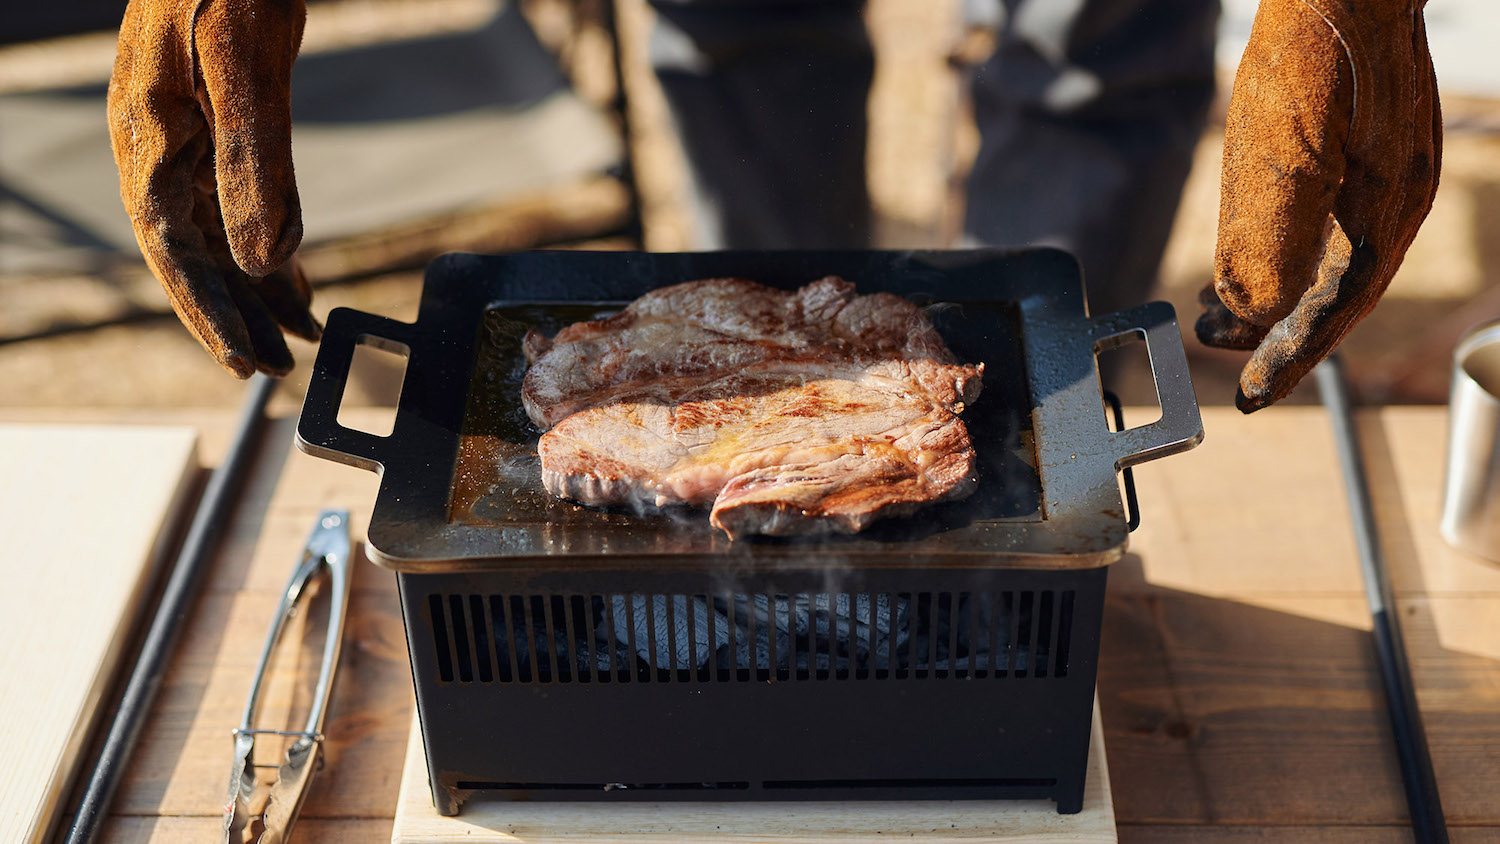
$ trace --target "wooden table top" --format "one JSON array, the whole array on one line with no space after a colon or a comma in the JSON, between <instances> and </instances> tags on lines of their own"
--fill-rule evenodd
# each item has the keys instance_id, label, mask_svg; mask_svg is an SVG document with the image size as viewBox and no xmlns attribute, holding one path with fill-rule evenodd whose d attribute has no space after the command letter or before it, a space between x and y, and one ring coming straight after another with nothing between
<instances>
[{"instance_id":1,"label":"wooden table top","mask_svg":"<svg viewBox=\"0 0 1500 844\"><path fill-rule=\"evenodd\" d=\"M1368 633L1369 623L1328 417L1318 408L1274 408L1247 418L1226 407L1204 410L1207 440L1198 450L1137 468L1143 524L1110 574L1098 690L1121 842L1409 842L1404 801ZM351 509L354 538L362 538L378 485L375 475L300 454L291 446L292 419L280 418L269 428L231 526L114 804L107 841L212 841L221 823L231 743L267 623L316 513L327 506ZM1447 414L1443 408L1391 408L1359 414L1373 497L1447 816L1456 842L1500 841L1500 568L1447 547L1436 532ZM364 842L389 838L413 706L411 680L393 574L362 561L356 568L341 671L327 727L328 764L313 785L297 830L298 841ZM209 466L224 454L234 421L232 412L130 413L97 410L81 421L173 421L198 426ZM79 412L5 411L0 418L15 421L80 421ZM294 704L288 682L272 688L268 712Z\"/></svg>"}]
</instances>

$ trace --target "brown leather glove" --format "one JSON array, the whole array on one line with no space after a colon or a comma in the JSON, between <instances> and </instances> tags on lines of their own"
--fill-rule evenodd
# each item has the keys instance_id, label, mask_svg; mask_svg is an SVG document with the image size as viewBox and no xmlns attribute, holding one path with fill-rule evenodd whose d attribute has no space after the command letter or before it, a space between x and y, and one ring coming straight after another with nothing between
<instances>
[{"instance_id":1,"label":"brown leather glove","mask_svg":"<svg viewBox=\"0 0 1500 844\"><path fill-rule=\"evenodd\" d=\"M1426 0L1262 0L1234 85L1227 123L1214 285L1203 292L1204 315L1197 321L1197 335L1206 345L1256 350L1241 375L1237 406L1247 414L1283 398L1379 300L1430 209L1437 186L1441 147L1441 118L1422 12Z\"/></svg>"},{"instance_id":2,"label":"brown leather glove","mask_svg":"<svg viewBox=\"0 0 1500 844\"><path fill-rule=\"evenodd\" d=\"M302 234L300 204L294 180L290 144L290 72L301 38L305 16L304 0L130 0L122 25L108 99L108 117L124 202L145 260L163 285L176 313L215 358L241 379L257 371L284 375L294 364L281 331L315 341L322 330L309 311L311 290L294 256Z\"/></svg>"}]
</instances>

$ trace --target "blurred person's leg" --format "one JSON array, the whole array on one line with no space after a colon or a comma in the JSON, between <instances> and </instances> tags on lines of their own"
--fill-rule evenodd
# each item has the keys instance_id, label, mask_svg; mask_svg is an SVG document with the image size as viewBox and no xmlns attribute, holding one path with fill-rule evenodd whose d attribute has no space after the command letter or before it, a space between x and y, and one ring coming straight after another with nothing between
<instances>
[{"instance_id":1,"label":"blurred person's leg","mask_svg":"<svg viewBox=\"0 0 1500 844\"><path fill-rule=\"evenodd\" d=\"M690 164L695 217L694 248L864 248L870 244L870 204L865 180L866 104L873 71L873 52L863 21L861 0L650 0L658 15L650 52Z\"/></svg>"},{"instance_id":2,"label":"blurred person's leg","mask_svg":"<svg viewBox=\"0 0 1500 844\"><path fill-rule=\"evenodd\" d=\"M968 184L965 241L971 245L1055 244L1075 254L1083 265L1092 313L1108 313L1146 300L1154 283L1179 199L1214 90L1213 47L1219 0L966 0L967 19L996 29L997 51L973 71L972 95L981 144Z\"/></svg>"}]
</instances>

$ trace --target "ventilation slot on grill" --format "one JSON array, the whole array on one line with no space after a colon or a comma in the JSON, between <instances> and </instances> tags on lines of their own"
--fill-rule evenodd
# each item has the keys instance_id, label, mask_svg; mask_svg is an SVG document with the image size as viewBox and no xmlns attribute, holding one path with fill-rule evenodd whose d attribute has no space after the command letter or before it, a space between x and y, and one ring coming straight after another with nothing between
<instances>
[{"instance_id":1,"label":"ventilation slot on grill","mask_svg":"<svg viewBox=\"0 0 1500 844\"><path fill-rule=\"evenodd\" d=\"M437 674L443 683L738 682L754 681L983 679L1067 677L1075 592L1059 591L720 594L500 595L429 595Z\"/></svg>"}]
</instances>

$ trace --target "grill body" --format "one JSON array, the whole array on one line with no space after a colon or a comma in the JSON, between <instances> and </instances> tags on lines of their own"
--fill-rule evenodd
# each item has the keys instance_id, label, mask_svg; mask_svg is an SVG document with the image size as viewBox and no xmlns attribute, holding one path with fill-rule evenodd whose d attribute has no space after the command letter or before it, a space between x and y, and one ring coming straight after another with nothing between
<instances>
[{"instance_id":1,"label":"grill body","mask_svg":"<svg viewBox=\"0 0 1500 844\"><path fill-rule=\"evenodd\" d=\"M1081 809L1106 567L1123 554L1128 531L1117 471L1193 447L1203 435L1175 313L1163 302L1102 316L1088 315L1077 263L1062 251L1042 249L911 252L538 253L446 256L428 266L418 320L409 324L342 308L330 313L298 424L298 447L312 454L382 473L365 549L371 561L397 572L434 801L447 814L475 796L515 800L715 800L1051 797L1063 813ZM730 541L700 514L653 516L575 506L541 488L534 431L519 404L523 335L606 314L654 287L695 279L737 276L789 289L832 273L865 291L896 292L922 305L958 360L987 362L982 398L963 415L976 444L977 492L844 538ZM383 438L339 426L336 418L356 345L371 344L408 356L393 432ZM1162 409L1157 422L1122 430L1104 418L1095 355L1134 339L1146 344Z\"/></svg>"},{"instance_id":2,"label":"grill body","mask_svg":"<svg viewBox=\"0 0 1500 844\"><path fill-rule=\"evenodd\" d=\"M783 572L733 583L687 575L595 572L585 575L506 578L493 574L398 574L433 795L440 811L452 815L471 796L502 800L1055 799L1060 813L1078 812L1082 804L1106 567L1071 571L910 569L844 573L831 592L827 571ZM646 632L641 641L588 633L609 628ZM768 619L787 636L763 636ZM748 635L762 647L742 648L737 640Z\"/></svg>"}]
</instances>

